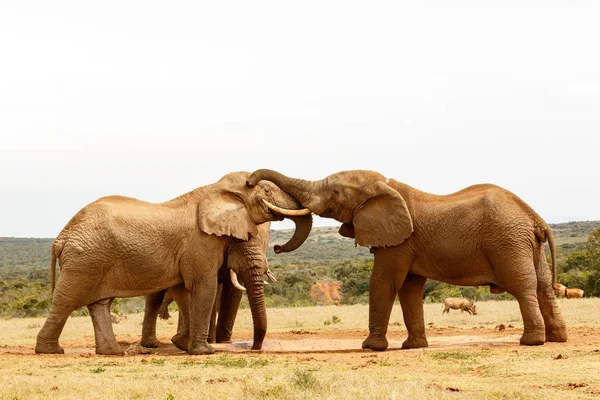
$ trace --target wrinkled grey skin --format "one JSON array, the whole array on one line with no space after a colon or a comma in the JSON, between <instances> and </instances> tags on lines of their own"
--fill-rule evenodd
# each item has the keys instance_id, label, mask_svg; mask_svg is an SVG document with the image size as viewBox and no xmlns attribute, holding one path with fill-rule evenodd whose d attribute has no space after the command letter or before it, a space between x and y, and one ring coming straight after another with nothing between
<instances>
[{"instance_id":1,"label":"wrinkled grey skin","mask_svg":"<svg viewBox=\"0 0 600 400\"><path fill-rule=\"evenodd\" d=\"M547 341L563 342L567 340L566 326L553 293L556 271L556 255L553 236L548 224L530 207L514 194L500 187L488 184L474 185L448 195L437 195L421 191L371 170L341 171L316 182L291 178L271 170L258 170L247 180L250 187L264 180L271 181L300 201L302 205L321 217L332 218L342 223L339 234L356 239L357 244L370 247L375 259L370 281L369 336L363 343L363 348L383 351L388 345L386 337L389 319L395 297L399 297L408 334L402 348L418 348L427 346L423 313L423 288L427 278L455 285L468 286L489 285L492 293L508 292L517 298L524 323L524 331L519 343L526 345L540 345ZM552 270L548 266L543 247L544 241L549 243L552 259Z\"/></svg>"},{"instance_id":2,"label":"wrinkled grey skin","mask_svg":"<svg viewBox=\"0 0 600 400\"><path fill-rule=\"evenodd\" d=\"M446 298L443 303L443 309L442 314L449 313L449 309L457 310L461 310L461 313L465 311L469 312L472 315L477 315L476 306L471 299L461 298Z\"/></svg>"},{"instance_id":3,"label":"wrinkled grey skin","mask_svg":"<svg viewBox=\"0 0 600 400\"><path fill-rule=\"evenodd\" d=\"M57 342L70 312L82 306L88 306L94 327L97 354L123 354L123 350L115 339L110 319L110 305L115 297L128 297L151 294L175 286L183 288L173 294L185 313L189 318L189 354L213 353L214 349L207 342L209 323L217 288L217 274L224 261L227 250L235 240L246 241L258 233L257 224L283 219L266 208L263 199L286 209L299 209L299 204L295 199L272 184L265 183L250 189L245 185L249 172L229 173L216 183L199 188L164 203L150 203L122 196L104 197L86 206L72 218L53 243L51 255L52 305L47 319L37 336L35 353L65 353ZM61 273L54 290L54 272L56 259L60 261Z\"/></svg>"},{"instance_id":4,"label":"wrinkled grey skin","mask_svg":"<svg viewBox=\"0 0 600 400\"><path fill-rule=\"evenodd\" d=\"M242 292L234 287L230 279L230 270L239 271L239 277L246 287L254 324L254 333L253 350L260 350L267 330L267 322L266 309L264 301L264 276L268 269L268 264L266 256L270 234L270 222L258 225L258 234L254 236L248 241L236 241L229 247L225 262L219 271L218 278L219 287L211 315L211 321L208 338L208 342L230 343L234 323L242 296ZM175 299L170 293L165 297L164 291L146 297L146 304L141 345L148 347L157 347L159 342L156 337L156 318L158 313L162 312L168 314L168 304ZM283 251L293 251L305 241L309 234L312 222L312 216L302 217L303 222L296 219L297 226L302 228L296 230L293 236L286 244L282 245ZM173 343L180 348L186 350L187 343L182 338L186 336L185 325L181 324L185 317L180 313L179 318L178 333L172 339ZM216 322L217 312L219 317Z\"/></svg>"}]
</instances>

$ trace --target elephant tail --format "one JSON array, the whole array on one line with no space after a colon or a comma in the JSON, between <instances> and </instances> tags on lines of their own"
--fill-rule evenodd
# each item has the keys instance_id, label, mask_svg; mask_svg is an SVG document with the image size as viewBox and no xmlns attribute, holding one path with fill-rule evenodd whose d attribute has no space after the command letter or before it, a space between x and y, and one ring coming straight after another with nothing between
<instances>
[{"instance_id":1,"label":"elephant tail","mask_svg":"<svg viewBox=\"0 0 600 400\"><path fill-rule=\"evenodd\" d=\"M555 244L553 234L551 229L548 225L546 228L546 235L548 242L551 254L552 266L552 286L553 290L556 289L556 266L557 264L556 259L556 255Z\"/></svg>"},{"instance_id":2,"label":"elephant tail","mask_svg":"<svg viewBox=\"0 0 600 400\"><path fill-rule=\"evenodd\" d=\"M51 297L52 299L56 284L56 262L58 257L59 257L62 250L63 245L56 240L52 243L51 252L50 270L51 292Z\"/></svg>"}]
</instances>

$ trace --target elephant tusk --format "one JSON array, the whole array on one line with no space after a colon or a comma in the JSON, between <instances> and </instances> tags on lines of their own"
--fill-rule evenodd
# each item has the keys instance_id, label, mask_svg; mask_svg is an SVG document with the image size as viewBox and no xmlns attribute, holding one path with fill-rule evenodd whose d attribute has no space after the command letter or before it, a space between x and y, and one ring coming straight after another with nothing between
<instances>
[{"instance_id":1,"label":"elephant tusk","mask_svg":"<svg viewBox=\"0 0 600 400\"><path fill-rule=\"evenodd\" d=\"M293 210L281 208L270 203L264 199L263 200L264 204L270 209L276 212L285 216L302 216L310 214L312 212L308 209Z\"/></svg>"},{"instance_id":2,"label":"elephant tusk","mask_svg":"<svg viewBox=\"0 0 600 400\"><path fill-rule=\"evenodd\" d=\"M233 286L242 291L246 291L246 288L245 288L240 284L238 280L237 275L234 270L230 269L230 276Z\"/></svg>"},{"instance_id":3,"label":"elephant tusk","mask_svg":"<svg viewBox=\"0 0 600 400\"><path fill-rule=\"evenodd\" d=\"M268 269L266 273L266 275L272 283L273 282L277 282L277 280L276 278L270 269Z\"/></svg>"},{"instance_id":4,"label":"elephant tusk","mask_svg":"<svg viewBox=\"0 0 600 400\"><path fill-rule=\"evenodd\" d=\"M269 283L267 281L263 280L263 284L265 285L269 285Z\"/></svg>"}]
</instances>

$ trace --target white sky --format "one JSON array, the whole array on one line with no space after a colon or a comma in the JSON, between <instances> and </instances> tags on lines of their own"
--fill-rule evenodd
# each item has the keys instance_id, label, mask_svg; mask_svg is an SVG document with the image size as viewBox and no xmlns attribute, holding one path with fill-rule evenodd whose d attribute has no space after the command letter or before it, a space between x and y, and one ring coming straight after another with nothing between
<instances>
[{"instance_id":1,"label":"white sky","mask_svg":"<svg viewBox=\"0 0 600 400\"><path fill-rule=\"evenodd\" d=\"M444 194L475 183L494 182L518 194L549 222L600 219L600 185L598 159L600 144L600 3L596 1L516 1L317 1L292 2L274 1L199 2L103 1L13 1L0 4L0 236L55 237L77 209L103 195L121 194L159 202L215 181L229 171L272 168L294 177L317 179L345 169L372 169L426 191ZM317 225L335 225L334 220L318 220Z\"/></svg>"}]
</instances>

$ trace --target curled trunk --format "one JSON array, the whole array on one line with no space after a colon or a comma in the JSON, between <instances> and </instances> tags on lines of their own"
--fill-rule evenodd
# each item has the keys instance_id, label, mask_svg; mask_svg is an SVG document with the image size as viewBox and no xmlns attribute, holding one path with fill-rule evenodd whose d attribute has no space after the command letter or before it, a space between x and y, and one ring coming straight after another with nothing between
<instances>
[{"instance_id":1,"label":"curled trunk","mask_svg":"<svg viewBox=\"0 0 600 400\"><path fill-rule=\"evenodd\" d=\"M278 254L285 252L290 252L295 250L303 244L308 237L312 228L312 216L310 213L309 215L297 217L287 217L295 223L295 230L293 235L288 242L282 245L274 245L274 252Z\"/></svg>"}]
</instances>

